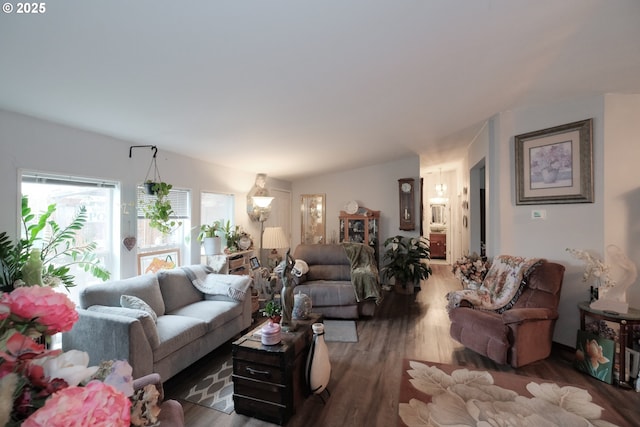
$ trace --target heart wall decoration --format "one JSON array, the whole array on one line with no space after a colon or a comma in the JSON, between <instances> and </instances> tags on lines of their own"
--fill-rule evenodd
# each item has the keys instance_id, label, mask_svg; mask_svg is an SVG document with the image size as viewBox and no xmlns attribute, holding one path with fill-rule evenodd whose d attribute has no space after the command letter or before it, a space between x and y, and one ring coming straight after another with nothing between
<instances>
[{"instance_id":1,"label":"heart wall decoration","mask_svg":"<svg viewBox=\"0 0 640 427\"><path fill-rule=\"evenodd\" d=\"M124 238L122 242L125 248L129 251L130 251L136 246L137 240L135 236L128 236Z\"/></svg>"}]
</instances>

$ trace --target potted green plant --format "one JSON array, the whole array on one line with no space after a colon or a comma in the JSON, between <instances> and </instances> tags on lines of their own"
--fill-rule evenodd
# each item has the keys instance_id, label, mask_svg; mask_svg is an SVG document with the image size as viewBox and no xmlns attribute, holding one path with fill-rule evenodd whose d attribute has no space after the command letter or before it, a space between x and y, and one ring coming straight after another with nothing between
<instances>
[{"instance_id":1,"label":"potted green plant","mask_svg":"<svg viewBox=\"0 0 640 427\"><path fill-rule=\"evenodd\" d=\"M149 226L158 230L164 234L170 234L175 228L179 227L182 223L172 218L175 214L172 208L171 202L168 196L173 185L163 182L155 182L152 187L152 191L155 195L155 199L143 205L142 208L145 218L150 220Z\"/></svg>"},{"instance_id":2,"label":"potted green plant","mask_svg":"<svg viewBox=\"0 0 640 427\"><path fill-rule=\"evenodd\" d=\"M384 243L386 249L383 256L383 267L381 270L381 276L383 280L388 281L393 278L395 282L395 289L399 292L411 293L421 280L427 279L432 272L431 268L425 261L430 260L430 251L428 240L423 237L409 237L398 235L393 237L388 238Z\"/></svg>"},{"instance_id":3,"label":"potted green plant","mask_svg":"<svg viewBox=\"0 0 640 427\"><path fill-rule=\"evenodd\" d=\"M236 226L232 227L231 226L228 220L223 230L225 235L227 251L231 252L235 252L239 250L238 244L240 239L242 236L242 232L240 226Z\"/></svg>"},{"instance_id":4,"label":"potted green plant","mask_svg":"<svg viewBox=\"0 0 640 427\"><path fill-rule=\"evenodd\" d=\"M95 254L96 242L81 245L76 242L76 233L86 225L88 215L85 207L81 206L69 225L63 227L51 218L56 210L56 204L49 205L46 211L37 218L28 205L28 198L23 195L21 203L21 224L24 237L14 244L5 231L0 233L0 292L10 292L18 285L33 285L56 286L60 283L67 288L75 286L73 275L69 274L71 265L77 265L97 278L104 280L109 280L110 274L100 263L100 258Z\"/></svg>"},{"instance_id":5,"label":"potted green plant","mask_svg":"<svg viewBox=\"0 0 640 427\"><path fill-rule=\"evenodd\" d=\"M198 236L198 241L202 242L205 250L205 255L213 255L221 253L221 238L217 234L222 228L222 221L217 220L210 224L205 224L201 225L200 232Z\"/></svg>"},{"instance_id":6,"label":"potted green plant","mask_svg":"<svg viewBox=\"0 0 640 427\"><path fill-rule=\"evenodd\" d=\"M267 317L274 323L279 323L281 319L282 308L279 303L274 300L270 300L266 302L265 306L262 310L263 316Z\"/></svg>"}]
</instances>

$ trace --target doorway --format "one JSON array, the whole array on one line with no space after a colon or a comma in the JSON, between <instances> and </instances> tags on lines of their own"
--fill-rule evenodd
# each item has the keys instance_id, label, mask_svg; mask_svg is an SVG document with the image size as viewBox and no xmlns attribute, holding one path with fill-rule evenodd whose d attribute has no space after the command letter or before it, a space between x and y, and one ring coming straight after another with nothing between
<instances>
[{"instance_id":1,"label":"doorway","mask_svg":"<svg viewBox=\"0 0 640 427\"><path fill-rule=\"evenodd\" d=\"M484 255L486 254L486 175L485 160L483 159L470 169L470 189L469 212L469 239L469 252Z\"/></svg>"}]
</instances>

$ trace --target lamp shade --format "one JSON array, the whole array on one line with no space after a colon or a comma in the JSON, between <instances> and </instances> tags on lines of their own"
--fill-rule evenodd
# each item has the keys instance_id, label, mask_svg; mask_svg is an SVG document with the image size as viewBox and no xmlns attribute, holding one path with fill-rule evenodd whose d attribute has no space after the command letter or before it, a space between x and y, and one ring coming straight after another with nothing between
<instances>
[{"instance_id":1,"label":"lamp shade","mask_svg":"<svg viewBox=\"0 0 640 427\"><path fill-rule=\"evenodd\" d=\"M290 245L287 237L282 227L266 227L264 230L262 247L266 249L275 249L286 248Z\"/></svg>"},{"instance_id":2,"label":"lamp shade","mask_svg":"<svg viewBox=\"0 0 640 427\"><path fill-rule=\"evenodd\" d=\"M272 201L273 201L274 197L268 196L252 196L252 199L255 204L258 208L268 208Z\"/></svg>"}]
</instances>

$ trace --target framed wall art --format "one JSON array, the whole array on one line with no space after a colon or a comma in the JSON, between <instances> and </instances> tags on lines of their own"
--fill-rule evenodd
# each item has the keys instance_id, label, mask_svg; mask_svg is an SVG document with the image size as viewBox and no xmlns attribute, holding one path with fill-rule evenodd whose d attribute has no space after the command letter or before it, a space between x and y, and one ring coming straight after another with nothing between
<instances>
[{"instance_id":1,"label":"framed wall art","mask_svg":"<svg viewBox=\"0 0 640 427\"><path fill-rule=\"evenodd\" d=\"M325 194L301 194L301 242L304 244L326 244L325 228Z\"/></svg>"},{"instance_id":2,"label":"framed wall art","mask_svg":"<svg viewBox=\"0 0 640 427\"><path fill-rule=\"evenodd\" d=\"M594 199L593 184L592 123L592 119L580 121L542 130L527 133L515 136L515 163L516 205L543 204L592 203Z\"/></svg>"},{"instance_id":3,"label":"framed wall art","mask_svg":"<svg viewBox=\"0 0 640 427\"><path fill-rule=\"evenodd\" d=\"M178 248L174 249L170 249L138 254L138 274L155 273L160 270L172 269L179 265L180 250Z\"/></svg>"}]
</instances>

